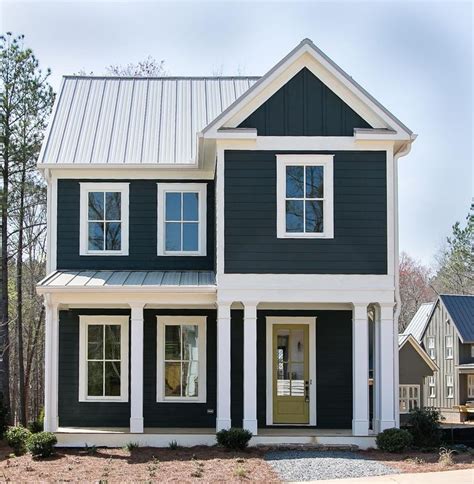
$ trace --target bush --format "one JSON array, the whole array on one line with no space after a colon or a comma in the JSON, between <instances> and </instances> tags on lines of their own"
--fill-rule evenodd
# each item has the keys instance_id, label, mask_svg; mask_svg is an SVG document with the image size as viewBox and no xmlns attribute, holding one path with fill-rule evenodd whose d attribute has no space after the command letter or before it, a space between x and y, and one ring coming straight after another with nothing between
<instances>
[{"instance_id":1,"label":"bush","mask_svg":"<svg viewBox=\"0 0 474 484\"><path fill-rule=\"evenodd\" d=\"M217 443L222 446L228 449L233 450L243 450L247 447L249 442L252 437L252 433L248 430L237 428L231 428L229 429L224 429L220 431L216 434Z\"/></svg>"},{"instance_id":2,"label":"bush","mask_svg":"<svg viewBox=\"0 0 474 484\"><path fill-rule=\"evenodd\" d=\"M5 438L8 444L14 451L15 455L21 455L26 451L26 447L27 441L31 434L29 430L21 426L15 427L9 427L5 433Z\"/></svg>"},{"instance_id":3,"label":"bush","mask_svg":"<svg viewBox=\"0 0 474 484\"><path fill-rule=\"evenodd\" d=\"M402 429L392 428L385 430L381 433L377 435L376 441L378 449L388 452L401 452L405 450L412 445L413 438L409 431Z\"/></svg>"},{"instance_id":4,"label":"bush","mask_svg":"<svg viewBox=\"0 0 474 484\"><path fill-rule=\"evenodd\" d=\"M439 447L441 440L441 431L440 424L441 416L439 411L431 408L424 408L420 409L415 409L410 412L407 422L407 429L413 437L413 445L418 448L430 448Z\"/></svg>"},{"instance_id":5,"label":"bush","mask_svg":"<svg viewBox=\"0 0 474 484\"><path fill-rule=\"evenodd\" d=\"M27 448L30 453L34 456L43 457L48 457L54 453L54 447L57 443L57 438L53 433L49 432L39 432L37 433L31 434L27 441Z\"/></svg>"},{"instance_id":6,"label":"bush","mask_svg":"<svg viewBox=\"0 0 474 484\"><path fill-rule=\"evenodd\" d=\"M44 409L42 408L39 413L38 418L37 416L36 420L31 421L28 425L29 430L33 433L43 432L44 428Z\"/></svg>"}]
</instances>

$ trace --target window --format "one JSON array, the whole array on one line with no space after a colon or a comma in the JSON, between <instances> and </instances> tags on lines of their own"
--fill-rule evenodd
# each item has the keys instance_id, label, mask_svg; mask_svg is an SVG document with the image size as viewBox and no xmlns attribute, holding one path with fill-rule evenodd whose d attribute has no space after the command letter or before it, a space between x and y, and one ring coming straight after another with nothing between
<instances>
[{"instance_id":1,"label":"window","mask_svg":"<svg viewBox=\"0 0 474 484\"><path fill-rule=\"evenodd\" d=\"M433 337L428 337L427 339L428 349L428 353L431 359L435 359L436 355L435 350L435 338Z\"/></svg>"},{"instance_id":2,"label":"window","mask_svg":"<svg viewBox=\"0 0 474 484\"><path fill-rule=\"evenodd\" d=\"M471 358L474 358L474 344L471 344L470 348L471 350Z\"/></svg>"},{"instance_id":3,"label":"window","mask_svg":"<svg viewBox=\"0 0 474 484\"><path fill-rule=\"evenodd\" d=\"M333 224L333 155L277 155L277 238L334 238Z\"/></svg>"},{"instance_id":4,"label":"window","mask_svg":"<svg viewBox=\"0 0 474 484\"><path fill-rule=\"evenodd\" d=\"M408 413L412 410L420 407L420 385L399 385L399 409L400 413Z\"/></svg>"},{"instance_id":5,"label":"window","mask_svg":"<svg viewBox=\"0 0 474 484\"><path fill-rule=\"evenodd\" d=\"M170 256L206 256L206 184L183 183L179 184L160 184L158 186L158 255Z\"/></svg>"},{"instance_id":6,"label":"window","mask_svg":"<svg viewBox=\"0 0 474 484\"><path fill-rule=\"evenodd\" d=\"M80 316L80 337L79 350L80 354L79 377L79 401L128 401L128 316Z\"/></svg>"},{"instance_id":7,"label":"window","mask_svg":"<svg viewBox=\"0 0 474 484\"><path fill-rule=\"evenodd\" d=\"M453 337L448 335L448 336L445 337L445 358L448 359L452 359L453 357Z\"/></svg>"},{"instance_id":8,"label":"window","mask_svg":"<svg viewBox=\"0 0 474 484\"><path fill-rule=\"evenodd\" d=\"M129 183L81 183L80 210L80 255L128 255L128 217Z\"/></svg>"},{"instance_id":9,"label":"window","mask_svg":"<svg viewBox=\"0 0 474 484\"><path fill-rule=\"evenodd\" d=\"M436 388L435 377L433 376L429 376L428 379L429 394L429 398L435 398L436 396Z\"/></svg>"},{"instance_id":10,"label":"window","mask_svg":"<svg viewBox=\"0 0 474 484\"><path fill-rule=\"evenodd\" d=\"M446 394L447 398L452 398L454 397L454 393L453 386L454 386L453 377L452 375L446 375Z\"/></svg>"},{"instance_id":11,"label":"window","mask_svg":"<svg viewBox=\"0 0 474 484\"><path fill-rule=\"evenodd\" d=\"M468 398L474 398L474 374L469 374L471 375L467 375L467 390Z\"/></svg>"},{"instance_id":12,"label":"window","mask_svg":"<svg viewBox=\"0 0 474 484\"><path fill-rule=\"evenodd\" d=\"M166 402L164 401L206 402L206 316L157 316L157 401Z\"/></svg>"}]
</instances>

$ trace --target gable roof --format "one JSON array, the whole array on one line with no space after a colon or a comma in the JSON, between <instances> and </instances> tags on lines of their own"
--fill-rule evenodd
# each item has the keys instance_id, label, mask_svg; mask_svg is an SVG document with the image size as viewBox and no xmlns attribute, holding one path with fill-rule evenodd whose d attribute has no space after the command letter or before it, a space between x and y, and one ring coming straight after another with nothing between
<instances>
[{"instance_id":1,"label":"gable roof","mask_svg":"<svg viewBox=\"0 0 474 484\"><path fill-rule=\"evenodd\" d=\"M474 295L440 295L439 298L442 303L445 307L452 321L456 328L463 343L474 343Z\"/></svg>"},{"instance_id":2,"label":"gable roof","mask_svg":"<svg viewBox=\"0 0 474 484\"><path fill-rule=\"evenodd\" d=\"M201 134L205 137L214 137L220 128L225 127L229 128L236 127L250 114L261 105L303 66L313 70L314 65L310 65L311 61L317 66L321 68L321 72L326 73L326 79L322 79L318 72L313 72L317 77L327 84L331 81L339 86L339 92L333 89L349 106L358 111L348 100L358 99L363 106L358 108L364 110L365 116L358 112L364 119L368 116L372 116L379 125L373 127L386 130L384 134L397 135L404 139L413 141L416 137L413 132L371 95L323 52L312 43L311 39L305 39L252 86L246 93L233 103L204 128ZM298 65L297 61L304 58L308 62ZM297 66L291 71L292 64ZM369 119L366 120L372 125ZM274 89L271 84L275 84Z\"/></svg>"},{"instance_id":3,"label":"gable roof","mask_svg":"<svg viewBox=\"0 0 474 484\"><path fill-rule=\"evenodd\" d=\"M435 303L423 303L419 308L406 328L402 334L404 336L412 335L420 343L429 320L432 311Z\"/></svg>"},{"instance_id":4,"label":"gable roof","mask_svg":"<svg viewBox=\"0 0 474 484\"><path fill-rule=\"evenodd\" d=\"M418 341L414 338L412 334L399 334L399 352L408 341L419 355L425 362L432 371L436 371L439 369L435 362L433 361L422 347Z\"/></svg>"},{"instance_id":5,"label":"gable roof","mask_svg":"<svg viewBox=\"0 0 474 484\"><path fill-rule=\"evenodd\" d=\"M244 93L257 81L259 77L175 77L153 78L65 76L58 95L48 131L38 161L38 165L105 164L149 164L154 163L166 165L191 164L196 163L197 133Z\"/></svg>"}]
</instances>

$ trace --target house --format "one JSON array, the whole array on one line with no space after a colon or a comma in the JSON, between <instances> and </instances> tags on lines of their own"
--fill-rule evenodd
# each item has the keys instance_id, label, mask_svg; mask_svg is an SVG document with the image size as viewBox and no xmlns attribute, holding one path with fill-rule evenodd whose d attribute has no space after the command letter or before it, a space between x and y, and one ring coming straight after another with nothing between
<instances>
[{"instance_id":1,"label":"house","mask_svg":"<svg viewBox=\"0 0 474 484\"><path fill-rule=\"evenodd\" d=\"M440 295L435 303L429 303L421 306L405 331L404 335L412 335L423 348L439 369L434 374L425 378L421 392L421 401L423 406L438 408L448 421L457 421L465 419L468 414L463 406L470 401L474 403L474 296L466 295ZM402 354L400 354L400 367L402 367Z\"/></svg>"},{"instance_id":2,"label":"house","mask_svg":"<svg viewBox=\"0 0 474 484\"><path fill-rule=\"evenodd\" d=\"M432 378L438 368L434 362L427 354L419 343L411 333L399 335L399 404L400 420L401 424L405 423L411 410L424 407L423 403L426 396L424 383L428 378Z\"/></svg>"},{"instance_id":3,"label":"house","mask_svg":"<svg viewBox=\"0 0 474 484\"><path fill-rule=\"evenodd\" d=\"M239 425L254 433L253 444L283 442L351 443L373 447L376 432L398 425L398 355L397 351L398 285L397 163L408 152L416 136L307 38L262 77L124 78L65 76L38 164L48 183L48 276L37 286L46 303L45 428L57 433L60 445L120 445L131 440L150 445L167 445L172 439L183 445L215 443L215 431ZM373 402L369 397L369 323L375 330L371 341L375 357Z\"/></svg>"}]
</instances>

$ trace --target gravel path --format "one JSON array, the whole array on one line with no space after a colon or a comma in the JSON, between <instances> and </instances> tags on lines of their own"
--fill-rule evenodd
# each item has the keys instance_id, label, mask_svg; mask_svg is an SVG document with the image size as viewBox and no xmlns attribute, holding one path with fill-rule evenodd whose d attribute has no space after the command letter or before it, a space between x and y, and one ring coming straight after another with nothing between
<instances>
[{"instance_id":1,"label":"gravel path","mask_svg":"<svg viewBox=\"0 0 474 484\"><path fill-rule=\"evenodd\" d=\"M359 454L353 452L339 451L313 451L296 450L292 451L273 451L269 452L265 455L265 459L277 473L282 480L287 481L298 481L317 480L374 476L398 473L398 470L387 466L379 462L362 458Z\"/></svg>"}]
</instances>

